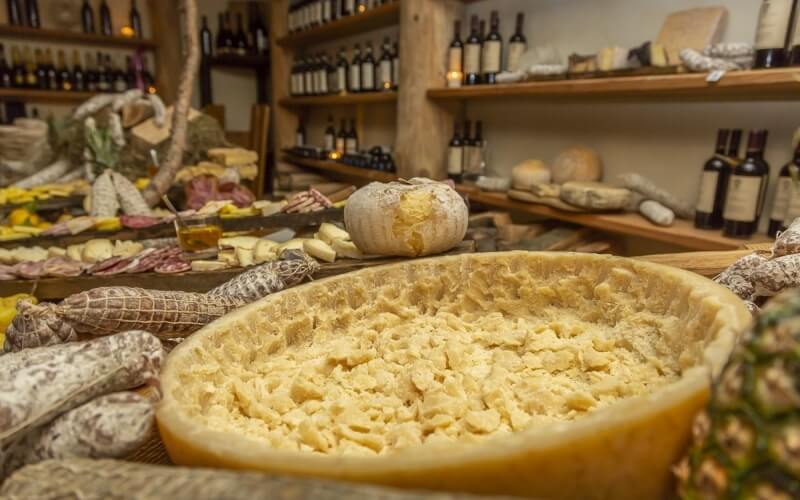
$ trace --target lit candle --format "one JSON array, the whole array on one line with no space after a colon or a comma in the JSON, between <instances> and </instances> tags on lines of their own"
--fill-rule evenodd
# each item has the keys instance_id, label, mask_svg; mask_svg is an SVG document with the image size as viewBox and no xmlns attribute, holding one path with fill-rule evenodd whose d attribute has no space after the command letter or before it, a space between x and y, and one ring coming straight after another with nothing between
<instances>
[{"instance_id":1,"label":"lit candle","mask_svg":"<svg viewBox=\"0 0 800 500\"><path fill-rule=\"evenodd\" d=\"M447 73L447 84L448 88L460 88L462 85L463 73L458 71L452 71Z\"/></svg>"}]
</instances>

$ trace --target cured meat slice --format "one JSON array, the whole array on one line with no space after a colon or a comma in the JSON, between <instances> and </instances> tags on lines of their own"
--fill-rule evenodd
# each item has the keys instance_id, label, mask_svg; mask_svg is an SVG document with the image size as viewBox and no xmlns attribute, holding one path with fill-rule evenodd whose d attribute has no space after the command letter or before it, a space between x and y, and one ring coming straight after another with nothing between
<instances>
[{"instance_id":1,"label":"cured meat slice","mask_svg":"<svg viewBox=\"0 0 800 500\"><path fill-rule=\"evenodd\" d=\"M124 227L132 229L141 229L157 225L163 222L161 218L152 216L140 215L122 215L120 218L120 222Z\"/></svg>"},{"instance_id":2,"label":"cured meat slice","mask_svg":"<svg viewBox=\"0 0 800 500\"><path fill-rule=\"evenodd\" d=\"M36 262L25 262L19 263L14 266L15 274L20 277L26 279L37 279L42 278L45 274L43 270L44 261L40 261Z\"/></svg>"},{"instance_id":3,"label":"cured meat slice","mask_svg":"<svg viewBox=\"0 0 800 500\"><path fill-rule=\"evenodd\" d=\"M112 257L93 265L86 271L90 274L95 275L115 265L124 259L123 257L116 256L118 257Z\"/></svg>"},{"instance_id":4,"label":"cured meat slice","mask_svg":"<svg viewBox=\"0 0 800 500\"><path fill-rule=\"evenodd\" d=\"M44 261L43 269L44 275L55 277L75 277L81 275L83 272L84 267L83 263L67 257L55 256Z\"/></svg>"},{"instance_id":5,"label":"cured meat slice","mask_svg":"<svg viewBox=\"0 0 800 500\"><path fill-rule=\"evenodd\" d=\"M121 274L127 272L128 268L136 259L135 257L130 257L128 258L124 258L115 264L101 271L95 273L95 275L100 276L109 276Z\"/></svg>"},{"instance_id":6,"label":"cured meat slice","mask_svg":"<svg viewBox=\"0 0 800 500\"><path fill-rule=\"evenodd\" d=\"M166 274L171 274L185 272L191 270L191 263L187 261L180 257L172 258L158 265L155 269L155 273Z\"/></svg>"}]
</instances>

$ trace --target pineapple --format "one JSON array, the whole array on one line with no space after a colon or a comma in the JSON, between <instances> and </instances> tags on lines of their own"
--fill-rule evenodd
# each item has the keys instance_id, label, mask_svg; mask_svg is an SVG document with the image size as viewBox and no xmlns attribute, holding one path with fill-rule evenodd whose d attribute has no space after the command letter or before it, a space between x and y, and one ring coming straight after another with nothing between
<instances>
[{"instance_id":1,"label":"pineapple","mask_svg":"<svg viewBox=\"0 0 800 500\"><path fill-rule=\"evenodd\" d=\"M734 499L779 500L800 499L800 289L786 291L769 302L752 326L744 335L714 387L712 398L705 413L698 416L693 427L693 444L685 460L676 468L682 498L689 500Z\"/></svg>"}]
</instances>

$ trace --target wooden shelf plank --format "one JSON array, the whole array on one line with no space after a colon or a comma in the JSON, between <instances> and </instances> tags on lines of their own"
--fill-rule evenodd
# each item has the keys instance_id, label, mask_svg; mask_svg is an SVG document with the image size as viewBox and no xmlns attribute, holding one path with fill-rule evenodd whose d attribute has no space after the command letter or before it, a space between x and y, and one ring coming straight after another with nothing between
<instances>
[{"instance_id":1,"label":"wooden shelf plank","mask_svg":"<svg viewBox=\"0 0 800 500\"><path fill-rule=\"evenodd\" d=\"M458 186L458 190L469 197L470 201L493 207L556 219L610 232L640 237L671 244L695 250L736 250L749 243L757 243L769 241L766 236L758 235L754 239L744 240L724 237L720 231L696 229L690 221L676 220L672 227L661 227L652 224L639 215L631 213L597 214L567 212L541 205L513 200L503 193L480 192L477 188L466 186Z\"/></svg>"},{"instance_id":2,"label":"wooden shelf plank","mask_svg":"<svg viewBox=\"0 0 800 500\"><path fill-rule=\"evenodd\" d=\"M348 105L378 103L391 103L397 101L397 92L392 91L388 92L375 92L337 95L317 96L292 97L284 98L279 101L282 106L289 107L299 107L319 105Z\"/></svg>"},{"instance_id":3,"label":"wooden shelf plank","mask_svg":"<svg viewBox=\"0 0 800 500\"><path fill-rule=\"evenodd\" d=\"M23 101L45 102L56 103L79 103L89 99L97 94L90 92L76 92L27 89L13 89L0 88L0 101L18 100Z\"/></svg>"},{"instance_id":4,"label":"wooden shelf plank","mask_svg":"<svg viewBox=\"0 0 800 500\"><path fill-rule=\"evenodd\" d=\"M370 9L363 13L346 17L321 26L285 36L277 40L277 44L283 47L299 47L343 37L355 35L397 24L399 19L400 0L395 0L390 3Z\"/></svg>"},{"instance_id":5,"label":"wooden shelf plank","mask_svg":"<svg viewBox=\"0 0 800 500\"><path fill-rule=\"evenodd\" d=\"M349 166L333 161L316 160L296 157L285 153L284 160L295 165L310 168L328 173L350 178L362 179L367 181L390 182L397 179L396 175L392 173Z\"/></svg>"},{"instance_id":6,"label":"wooden shelf plank","mask_svg":"<svg viewBox=\"0 0 800 500\"><path fill-rule=\"evenodd\" d=\"M17 39L23 39L39 41L69 43L93 45L134 49L140 47L154 50L157 46L155 42L149 39L131 38L119 36L106 36L67 30L44 29L2 24L0 28L0 37L13 37Z\"/></svg>"},{"instance_id":7,"label":"wooden shelf plank","mask_svg":"<svg viewBox=\"0 0 800 500\"><path fill-rule=\"evenodd\" d=\"M269 69L270 61L269 57L262 55L255 55L251 54L245 55L222 54L211 57L209 62L211 66L234 67L239 67L261 71L265 68Z\"/></svg>"},{"instance_id":8,"label":"wooden shelf plank","mask_svg":"<svg viewBox=\"0 0 800 500\"><path fill-rule=\"evenodd\" d=\"M434 99L526 98L564 98L648 100L658 98L666 100L687 99L718 100L775 100L800 98L800 68L780 68L782 69L729 72L717 83L706 82L706 74L690 74L658 75L581 79L576 79L470 86L454 89L446 88L430 89L427 96Z\"/></svg>"}]
</instances>

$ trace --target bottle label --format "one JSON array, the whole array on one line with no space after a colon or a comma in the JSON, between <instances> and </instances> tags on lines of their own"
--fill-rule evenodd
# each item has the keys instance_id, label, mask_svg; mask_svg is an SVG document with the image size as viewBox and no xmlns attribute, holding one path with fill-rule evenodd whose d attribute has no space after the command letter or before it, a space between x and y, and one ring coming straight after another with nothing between
<instances>
[{"instance_id":1,"label":"bottle label","mask_svg":"<svg viewBox=\"0 0 800 500\"><path fill-rule=\"evenodd\" d=\"M482 71L484 74L491 73L499 73L501 69L500 61L501 57L502 42L498 41L486 41L484 43L482 59Z\"/></svg>"},{"instance_id":2,"label":"bottle label","mask_svg":"<svg viewBox=\"0 0 800 500\"><path fill-rule=\"evenodd\" d=\"M350 14L353 14L355 10L355 0L345 0L345 11Z\"/></svg>"},{"instance_id":3,"label":"bottle label","mask_svg":"<svg viewBox=\"0 0 800 500\"><path fill-rule=\"evenodd\" d=\"M359 65L350 65L350 90L356 92L361 90L361 74Z\"/></svg>"},{"instance_id":4,"label":"bottle label","mask_svg":"<svg viewBox=\"0 0 800 500\"><path fill-rule=\"evenodd\" d=\"M345 146L347 154L357 153L357 140L352 138L348 138L347 137Z\"/></svg>"},{"instance_id":5,"label":"bottle label","mask_svg":"<svg viewBox=\"0 0 800 500\"><path fill-rule=\"evenodd\" d=\"M375 75L374 74L374 64L370 63L364 63L361 68L362 72L362 80L361 85L364 90L374 90L375 87L374 82Z\"/></svg>"},{"instance_id":6,"label":"bottle label","mask_svg":"<svg viewBox=\"0 0 800 500\"><path fill-rule=\"evenodd\" d=\"M510 71L515 71L519 70L520 59L527 49L527 44L519 42L515 42L510 44L509 48L508 57L508 62L507 69Z\"/></svg>"},{"instance_id":7,"label":"bottle label","mask_svg":"<svg viewBox=\"0 0 800 500\"><path fill-rule=\"evenodd\" d=\"M296 145L297 147L301 147L304 146L304 135L301 133L296 133Z\"/></svg>"},{"instance_id":8,"label":"bottle label","mask_svg":"<svg viewBox=\"0 0 800 500\"><path fill-rule=\"evenodd\" d=\"M327 77L327 73L324 69L320 71L318 79L319 87L319 93L326 94L329 92L328 85Z\"/></svg>"},{"instance_id":9,"label":"bottle label","mask_svg":"<svg viewBox=\"0 0 800 500\"><path fill-rule=\"evenodd\" d=\"M790 183L789 199L788 200L786 212L784 217L783 224L786 227L790 226L793 221L800 216L800 187L799 187L793 183Z\"/></svg>"},{"instance_id":10,"label":"bottle label","mask_svg":"<svg viewBox=\"0 0 800 500\"><path fill-rule=\"evenodd\" d=\"M711 171L703 171L701 179L700 191L696 207L697 212L713 214L719 174L719 172Z\"/></svg>"},{"instance_id":11,"label":"bottle label","mask_svg":"<svg viewBox=\"0 0 800 500\"><path fill-rule=\"evenodd\" d=\"M460 47L454 47L449 49L448 66L448 72L462 72L463 68L462 62L463 56L463 49Z\"/></svg>"},{"instance_id":12,"label":"bottle label","mask_svg":"<svg viewBox=\"0 0 800 500\"><path fill-rule=\"evenodd\" d=\"M775 194L772 211L770 218L772 220L776 220L783 221L786 217L787 211L792 185L792 181L790 177L780 177L778 183Z\"/></svg>"},{"instance_id":13,"label":"bottle label","mask_svg":"<svg viewBox=\"0 0 800 500\"><path fill-rule=\"evenodd\" d=\"M448 158L447 173L450 175L461 175L463 172L464 148L459 146L455 147L450 147L448 153Z\"/></svg>"},{"instance_id":14,"label":"bottle label","mask_svg":"<svg viewBox=\"0 0 800 500\"><path fill-rule=\"evenodd\" d=\"M480 73L481 53L481 47L477 44L467 44L465 48L464 59L464 70L465 74L476 74Z\"/></svg>"},{"instance_id":15,"label":"bottle label","mask_svg":"<svg viewBox=\"0 0 800 500\"><path fill-rule=\"evenodd\" d=\"M325 146L324 146L327 151L331 151L334 150L335 144L335 138L333 134L326 134L325 137Z\"/></svg>"},{"instance_id":16,"label":"bottle label","mask_svg":"<svg viewBox=\"0 0 800 500\"><path fill-rule=\"evenodd\" d=\"M480 175L481 175L481 166L482 148L478 146L470 146L464 148L464 167L463 169L464 173L474 177Z\"/></svg>"},{"instance_id":17,"label":"bottle label","mask_svg":"<svg viewBox=\"0 0 800 500\"><path fill-rule=\"evenodd\" d=\"M392 66L391 61L382 60L380 64L380 84L383 89L387 89L391 88L392 84Z\"/></svg>"},{"instance_id":18,"label":"bottle label","mask_svg":"<svg viewBox=\"0 0 800 500\"><path fill-rule=\"evenodd\" d=\"M340 153L340 154L344 154L346 145L345 139L337 137L336 140L336 151Z\"/></svg>"},{"instance_id":19,"label":"bottle label","mask_svg":"<svg viewBox=\"0 0 800 500\"><path fill-rule=\"evenodd\" d=\"M755 222L757 218L762 186L763 177L759 176L744 176L732 175L730 182L723 217L727 220L742 222Z\"/></svg>"},{"instance_id":20,"label":"bottle label","mask_svg":"<svg viewBox=\"0 0 800 500\"><path fill-rule=\"evenodd\" d=\"M793 0L764 0L761 7L755 46L757 50L762 49L777 49L784 48L786 40L787 31L789 26Z\"/></svg>"}]
</instances>

